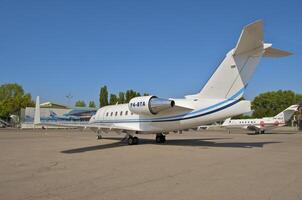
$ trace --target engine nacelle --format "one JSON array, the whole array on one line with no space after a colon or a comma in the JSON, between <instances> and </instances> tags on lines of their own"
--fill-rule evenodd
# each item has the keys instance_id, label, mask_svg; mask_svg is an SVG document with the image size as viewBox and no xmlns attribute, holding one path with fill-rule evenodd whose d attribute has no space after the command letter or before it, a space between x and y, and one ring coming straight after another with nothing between
<instances>
[{"instance_id":1,"label":"engine nacelle","mask_svg":"<svg viewBox=\"0 0 302 200\"><path fill-rule=\"evenodd\" d=\"M136 97L131 99L128 105L130 111L136 114L149 115L151 114L154 115L160 112L161 111L169 109L173 107L174 107L175 103L173 100L171 100L155 97L157 96L143 96L141 97Z\"/></svg>"}]
</instances>

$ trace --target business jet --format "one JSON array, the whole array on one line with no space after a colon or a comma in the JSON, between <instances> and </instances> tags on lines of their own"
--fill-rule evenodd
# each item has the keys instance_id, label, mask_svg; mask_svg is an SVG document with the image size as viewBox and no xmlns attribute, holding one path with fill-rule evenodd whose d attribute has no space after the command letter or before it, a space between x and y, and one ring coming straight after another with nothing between
<instances>
[{"instance_id":1,"label":"business jet","mask_svg":"<svg viewBox=\"0 0 302 200\"><path fill-rule=\"evenodd\" d=\"M292 116L298 109L298 105L292 105L280 113L273 117L268 117L252 119L233 119L229 118L225 120L221 127L224 127L228 129L245 129L255 131L255 134L260 134L258 133L264 134L266 130L271 130L278 127L285 126Z\"/></svg>"},{"instance_id":2,"label":"business jet","mask_svg":"<svg viewBox=\"0 0 302 200\"><path fill-rule=\"evenodd\" d=\"M125 133L129 145L137 144L139 140L137 135L144 134L157 134L155 139L157 143L164 143L166 139L165 136L170 132L175 132L192 128L196 128L202 124L207 124L234 116L249 112L251 109L251 102L241 99L248 84L261 57L281 57L290 55L291 53L281 50L272 47L272 44L263 42L263 22L259 20L244 27L236 46L228 52L222 62L198 94L188 95L181 99L172 98L164 99L153 95L149 96L136 97L130 100L129 104L122 104L106 106L99 109L96 114L91 117L89 123L83 123L65 122L52 124L40 122L39 105L39 97L37 97L34 123L42 125L52 125L90 128L98 134L98 139L102 138L102 134L112 131L120 133Z\"/></svg>"}]
</instances>

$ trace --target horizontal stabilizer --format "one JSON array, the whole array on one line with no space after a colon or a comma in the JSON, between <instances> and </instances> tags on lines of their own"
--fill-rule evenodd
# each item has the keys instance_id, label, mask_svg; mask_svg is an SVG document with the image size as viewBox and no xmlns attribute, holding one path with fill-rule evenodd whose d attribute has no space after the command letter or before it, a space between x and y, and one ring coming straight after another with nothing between
<instances>
[{"instance_id":1,"label":"horizontal stabilizer","mask_svg":"<svg viewBox=\"0 0 302 200\"><path fill-rule=\"evenodd\" d=\"M275 48L272 48L271 45L272 44L268 45L270 47L265 48L265 51L263 55L265 57L283 57L291 55L293 54L290 52L289 52ZM267 46L267 44L264 45Z\"/></svg>"}]
</instances>

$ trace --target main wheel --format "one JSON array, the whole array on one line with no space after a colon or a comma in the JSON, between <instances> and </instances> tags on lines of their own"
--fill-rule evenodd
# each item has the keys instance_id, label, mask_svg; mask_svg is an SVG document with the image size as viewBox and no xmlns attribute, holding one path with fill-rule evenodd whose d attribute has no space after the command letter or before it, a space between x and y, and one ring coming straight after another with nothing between
<instances>
[{"instance_id":1,"label":"main wheel","mask_svg":"<svg viewBox=\"0 0 302 200\"><path fill-rule=\"evenodd\" d=\"M103 139L102 138L102 136L101 135L97 135L97 140Z\"/></svg>"},{"instance_id":2,"label":"main wheel","mask_svg":"<svg viewBox=\"0 0 302 200\"><path fill-rule=\"evenodd\" d=\"M139 141L138 137L133 137L133 144L138 144L139 142Z\"/></svg>"},{"instance_id":3,"label":"main wheel","mask_svg":"<svg viewBox=\"0 0 302 200\"><path fill-rule=\"evenodd\" d=\"M156 143L160 143L161 141L161 137L160 136L156 136Z\"/></svg>"},{"instance_id":4,"label":"main wheel","mask_svg":"<svg viewBox=\"0 0 302 200\"><path fill-rule=\"evenodd\" d=\"M128 140L128 145L133 145L134 143L134 138L133 137L129 137Z\"/></svg>"},{"instance_id":5,"label":"main wheel","mask_svg":"<svg viewBox=\"0 0 302 200\"><path fill-rule=\"evenodd\" d=\"M164 143L166 140L164 135L160 134L159 134L157 135L156 136L156 143Z\"/></svg>"},{"instance_id":6,"label":"main wheel","mask_svg":"<svg viewBox=\"0 0 302 200\"><path fill-rule=\"evenodd\" d=\"M163 134L160 138L160 143L165 143L166 139L164 135Z\"/></svg>"}]
</instances>

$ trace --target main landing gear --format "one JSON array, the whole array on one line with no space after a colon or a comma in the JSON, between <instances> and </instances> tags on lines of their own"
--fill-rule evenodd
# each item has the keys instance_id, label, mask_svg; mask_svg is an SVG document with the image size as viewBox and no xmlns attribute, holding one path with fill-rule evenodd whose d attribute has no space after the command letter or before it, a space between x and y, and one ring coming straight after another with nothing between
<instances>
[{"instance_id":1,"label":"main landing gear","mask_svg":"<svg viewBox=\"0 0 302 200\"><path fill-rule=\"evenodd\" d=\"M256 129L255 134L265 134L265 130L257 130Z\"/></svg>"},{"instance_id":2,"label":"main landing gear","mask_svg":"<svg viewBox=\"0 0 302 200\"><path fill-rule=\"evenodd\" d=\"M161 132L160 134L157 134L156 137L156 143L165 143L166 140L165 135L164 136Z\"/></svg>"},{"instance_id":3,"label":"main landing gear","mask_svg":"<svg viewBox=\"0 0 302 200\"><path fill-rule=\"evenodd\" d=\"M128 141L128 145L134 145L139 143L139 141L138 137L134 136L134 137L130 135L129 134Z\"/></svg>"}]
</instances>

